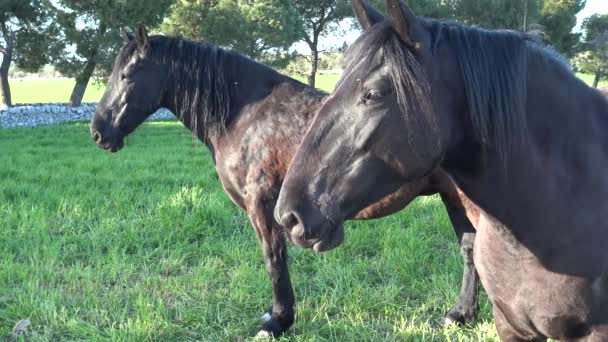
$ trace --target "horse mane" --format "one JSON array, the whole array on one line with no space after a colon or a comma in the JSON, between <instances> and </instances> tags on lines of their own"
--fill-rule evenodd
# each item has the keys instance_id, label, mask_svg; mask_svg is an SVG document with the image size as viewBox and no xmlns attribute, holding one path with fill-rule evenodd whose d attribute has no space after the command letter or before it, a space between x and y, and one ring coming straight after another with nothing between
<instances>
[{"instance_id":1,"label":"horse mane","mask_svg":"<svg viewBox=\"0 0 608 342\"><path fill-rule=\"evenodd\" d=\"M431 53L435 56L440 43L448 43L454 53L464 84L470 120L477 140L485 149L492 148L504 159L512 148L524 142L527 130L526 106L527 96L528 59L533 58L550 63L558 63L567 69L563 60L540 45L535 38L524 33L504 30L488 30L452 22L423 18L419 18L420 23L426 27L431 36ZM389 73L406 122L413 116L409 115L413 109L422 109L429 123L433 114L430 84L428 76L411 51L398 38L389 21L385 21L373 26L346 51L343 62L351 67L359 63L366 63L369 68L378 54L384 59L384 64L390 69ZM372 54L368 51L379 51Z\"/></svg>"},{"instance_id":2,"label":"horse mane","mask_svg":"<svg viewBox=\"0 0 608 342\"><path fill-rule=\"evenodd\" d=\"M240 101L246 95L238 91L239 80L243 79L243 70L256 70L265 77L270 78L276 76L281 79L286 78L271 68L255 61L237 52L202 42L196 42L173 36L156 35L150 37L150 49L146 57L157 63L169 66L169 77L167 82L174 87L174 98L170 100L174 102L176 118L189 123L193 133L200 133L207 137L212 124L224 131L239 110ZM136 51L136 42L131 42L126 46L124 55L128 58Z\"/></svg>"},{"instance_id":3,"label":"horse mane","mask_svg":"<svg viewBox=\"0 0 608 342\"><path fill-rule=\"evenodd\" d=\"M345 52L342 59L342 63L345 68L342 78L337 82L336 89L345 81L345 76L351 73L354 68L358 67L362 76L366 72L372 69L379 55L384 59L384 64L390 68L389 75L399 104L406 123L409 124L416 119L416 115L411 115L417 108L423 112L423 117L432 127L436 128L435 120L432 109L430 84L424 70L415 57L403 44L394 32L390 23L386 21L371 27L352 44ZM373 50L377 53L369 53Z\"/></svg>"}]
</instances>

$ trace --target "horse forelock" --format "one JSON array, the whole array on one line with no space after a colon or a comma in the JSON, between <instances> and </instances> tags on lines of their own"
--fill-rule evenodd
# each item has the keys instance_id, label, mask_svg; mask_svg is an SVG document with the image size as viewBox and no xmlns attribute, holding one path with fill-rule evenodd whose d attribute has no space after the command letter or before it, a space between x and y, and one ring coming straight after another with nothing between
<instances>
[{"instance_id":1,"label":"horse forelock","mask_svg":"<svg viewBox=\"0 0 608 342\"><path fill-rule=\"evenodd\" d=\"M343 57L342 63L345 67L345 71L337 86L344 82L346 77L359 76L364 79L380 63L388 69L388 74L406 124L410 124L415 119L421 118L413 115L414 111L422 112L423 116L432 129L436 129L436 124L432 106L429 80L424 69L410 50L401 41L393 30L390 22L386 21L377 24L368 29L357 41L348 48Z\"/></svg>"},{"instance_id":2,"label":"horse forelock","mask_svg":"<svg viewBox=\"0 0 608 342\"><path fill-rule=\"evenodd\" d=\"M424 18L420 21L425 27L430 35L431 47L431 56L435 56L439 45L449 44L463 81L469 115L477 140L486 149L491 148L504 158L514 146L522 144L525 140L527 128L526 120L527 66L530 50L541 50L542 58L549 60L559 60L525 34L511 31L491 31L456 23ZM351 69L370 70L376 55L381 52L384 64L390 69L390 76L406 122L412 119L411 113L415 109L423 112L431 123L435 122L431 96L432 91L427 73L407 46L401 43L389 22L385 21L370 28L345 52L342 65L346 65L345 74ZM432 63L442 63L438 59Z\"/></svg>"}]
</instances>

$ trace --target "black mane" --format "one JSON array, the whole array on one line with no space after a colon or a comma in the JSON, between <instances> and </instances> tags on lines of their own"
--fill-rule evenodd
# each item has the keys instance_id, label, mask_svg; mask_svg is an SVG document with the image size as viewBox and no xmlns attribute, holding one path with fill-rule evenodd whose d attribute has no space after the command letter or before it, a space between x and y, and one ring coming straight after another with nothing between
<instances>
[{"instance_id":1,"label":"black mane","mask_svg":"<svg viewBox=\"0 0 608 342\"><path fill-rule=\"evenodd\" d=\"M206 135L212 124L224 130L240 109L248 92L237 85L244 79L244 69L250 75L259 75L260 81L286 80L303 85L298 81L280 74L271 68L231 50L226 50L211 44L191 41L178 37L157 35L150 37L150 49L146 57L152 61L160 64L169 66L169 77L167 81L174 89L175 97L170 100L173 104L176 117L189 124L193 132ZM132 41L124 47L117 60L119 67L124 66L136 51L138 46Z\"/></svg>"},{"instance_id":2,"label":"black mane","mask_svg":"<svg viewBox=\"0 0 608 342\"><path fill-rule=\"evenodd\" d=\"M547 62L564 63L526 34L512 31L492 31L451 22L420 18L420 22L427 28L431 35L431 52L435 54L440 43L448 43L455 53L463 80L468 102L470 119L479 142L486 148L492 147L504 158L512 147L523 142L527 129L525 108L528 58L535 58L539 57ZM432 120L431 92L428 77L410 50L399 40L390 23L386 21L373 26L346 51L343 62L352 67L360 63L371 64L378 54L370 54L369 51L379 51L384 59L384 64L391 68L390 75L406 120L410 120L410 112L416 108L422 109L426 115L428 120Z\"/></svg>"}]
</instances>

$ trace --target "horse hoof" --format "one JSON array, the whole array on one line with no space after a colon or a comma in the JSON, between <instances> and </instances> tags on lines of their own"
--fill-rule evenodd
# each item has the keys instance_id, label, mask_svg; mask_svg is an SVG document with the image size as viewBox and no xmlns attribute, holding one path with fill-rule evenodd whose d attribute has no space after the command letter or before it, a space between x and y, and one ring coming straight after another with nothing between
<instances>
[{"instance_id":1,"label":"horse hoof","mask_svg":"<svg viewBox=\"0 0 608 342\"><path fill-rule=\"evenodd\" d=\"M285 326L280 323L280 321L275 318L274 319L270 313L265 313L261 318L262 322L261 326L256 338L275 338L280 336L286 332L289 328L289 326Z\"/></svg>"},{"instance_id":2,"label":"horse hoof","mask_svg":"<svg viewBox=\"0 0 608 342\"><path fill-rule=\"evenodd\" d=\"M453 326L457 325L460 326L464 325L468 322L475 321L475 315L467 315L466 312L462 312L459 310L454 309L449 311L441 321L441 325L444 327Z\"/></svg>"},{"instance_id":3,"label":"horse hoof","mask_svg":"<svg viewBox=\"0 0 608 342\"><path fill-rule=\"evenodd\" d=\"M440 323L442 327L448 327L461 324L459 323L461 322L456 321L451 318L446 316L446 317L443 318Z\"/></svg>"},{"instance_id":4,"label":"horse hoof","mask_svg":"<svg viewBox=\"0 0 608 342\"><path fill-rule=\"evenodd\" d=\"M263 330L261 330L256 334L255 339L269 339L273 338L273 336L270 332Z\"/></svg>"}]
</instances>

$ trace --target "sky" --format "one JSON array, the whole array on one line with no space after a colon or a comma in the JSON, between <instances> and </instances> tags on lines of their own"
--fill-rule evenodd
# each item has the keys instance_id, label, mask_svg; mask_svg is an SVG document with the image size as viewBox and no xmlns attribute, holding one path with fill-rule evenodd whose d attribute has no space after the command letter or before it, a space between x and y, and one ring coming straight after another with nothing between
<instances>
[{"instance_id":1,"label":"sky","mask_svg":"<svg viewBox=\"0 0 608 342\"><path fill-rule=\"evenodd\" d=\"M584 19L596 13L601 14L608 14L608 0L586 0L586 7L579 13L577 17L578 21L577 26L574 30L580 30L580 26L583 20Z\"/></svg>"},{"instance_id":2,"label":"sky","mask_svg":"<svg viewBox=\"0 0 608 342\"><path fill-rule=\"evenodd\" d=\"M332 47L341 47L345 41L348 44L352 43L359 35L359 30L349 28L352 26L350 20L345 20L340 26L348 29L343 30L343 34L325 37L320 40L320 49L325 50ZM602 14L608 14L608 0L587 0L585 8L577 15L577 25L574 30L579 32L583 19L597 13ZM308 54L309 52L308 46L304 43L297 43L294 47L300 54Z\"/></svg>"}]
</instances>

